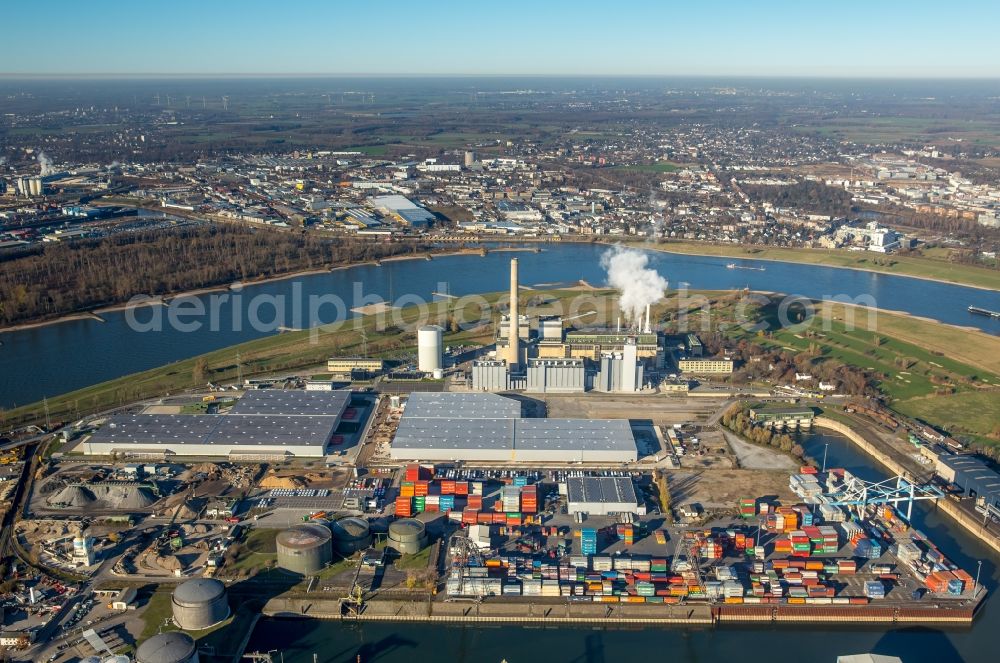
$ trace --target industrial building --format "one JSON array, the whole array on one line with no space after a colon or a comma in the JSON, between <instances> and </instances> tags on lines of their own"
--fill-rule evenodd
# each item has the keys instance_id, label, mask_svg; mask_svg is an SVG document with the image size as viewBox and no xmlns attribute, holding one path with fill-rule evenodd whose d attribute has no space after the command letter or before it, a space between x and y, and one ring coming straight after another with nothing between
<instances>
[{"instance_id":1,"label":"industrial building","mask_svg":"<svg viewBox=\"0 0 1000 663\"><path fill-rule=\"evenodd\" d=\"M622 353L606 353L601 358L599 371L594 381L594 387L595 391L632 393L642 390L644 383L644 366L638 359L636 343L631 341L624 344Z\"/></svg>"},{"instance_id":2,"label":"industrial building","mask_svg":"<svg viewBox=\"0 0 1000 663\"><path fill-rule=\"evenodd\" d=\"M511 389L511 377L506 360L476 360L472 362L471 378L472 388L478 391L507 391Z\"/></svg>"},{"instance_id":3,"label":"industrial building","mask_svg":"<svg viewBox=\"0 0 1000 663\"><path fill-rule=\"evenodd\" d=\"M586 389L586 367L583 359L555 359L533 358L528 360L526 391L540 393L583 393Z\"/></svg>"},{"instance_id":4,"label":"industrial building","mask_svg":"<svg viewBox=\"0 0 1000 663\"><path fill-rule=\"evenodd\" d=\"M279 533L276 538L277 556L277 565L285 570L302 575L313 575L328 566L333 557L332 532L327 526L317 523L304 523L292 527Z\"/></svg>"},{"instance_id":5,"label":"industrial building","mask_svg":"<svg viewBox=\"0 0 1000 663\"><path fill-rule=\"evenodd\" d=\"M160 633L149 638L138 647L135 655L136 663L199 663L199 657L194 639L186 633L178 631Z\"/></svg>"},{"instance_id":6,"label":"industrial building","mask_svg":"<svg viewBox=\"0 0 1000 663\"><path fill-rule=\"evenodd\" d=\"M230 614L225 585L220 581L209 578L194 578L181 584L174 589L171 600L173 620L178 627L185 630L204 630L227 619Z\"/></svg>"},{"instance_id":7,"label":"industrial building","mask_svg":"<svg viewBox=\"0 0 1000 663\"><path fill-rule=\"evenodd\" d=\"M717 374L731 374L734 370L734 362L731 358L721 357L716 357L712 358L683 358L678 360L678 368L680 372L698 375Z\"/></svg>"},{"instance_id":8,"label":"industrial building","mask_svg":"<svg viewBox=\"0 0 1000 663\"><path fill-rule=\"evenodd\" d=\"M787 428L795 430L804 429L811 429L816 414L812 408L804 406L762 404L752 407L749 412L752 422L776 429L783 430Z\"/></svg>"},{"instance_id":9,"label":"industrial building","mask_svg":"<svg viewBox=\"0 0 1000 663\"><path fill-rule=\"evenodd\" d=\"M964 496L974 498L978 508L1000 519L1000 475L991 469L981 460L971 455L960 455L940 454L935 464L936 471L943 479L961 488Z\"/></svg>"},{"instance_id":10,"label":"industrial building","mask_svg":"<svg viewBox=\"0 0 1000 663\"><path fill-rule=\"evenodd\" d=\"M588 462L611 464L634 462L639 455L629 422L624 420L540 419L521 418L521 408L518 401L494 394L462 393L414 393L407 404L391 447L390 456L397 460L561 463Z\"/></svg>"},{"instance_id":11,"label":"industrial building","mask_svg":"<svg viewBox=\"0 0 1000 663\"><path fill-rule=\"evenodd\" d=\"M569 513L582 513L590 515L608 515L624 513L644 513L645 509L639 501L631 477L569 477L566 482L567 508Z\"/></svg>"},{"instance_id":12,"label":"industrial building","mask_svg":"<svg viewBox=\"0 0 1000 663\"><path fill-rule=\"evenodd\" d=\"M424 228L430 225L436 219L432 213L403 196L398 195L377 196L370 201L373 207L388 214L396 219L413 227Z\"/></svg>"},{"instance_id":13,"label":"industrial building","mask_svg":"<svg viewBox=\"0 0 1000 663\"><path fill-rule=\"evenodd\" d=\"M115 416L83 442L82 449L86 455L117 455L127 457L206 456L225 457L238 460L282 459L295 456L318 457L325 455L326 446L338 426L350 400L350 393L346 391L311 391L253 390L242 396L227 414L203 415L168 414L132 414Z\"/></svg>"},{"instance_id":14,"label":"industrial building","mask_svg":"<svg viewBox=\"0 0 1000 663\"><path fill-rule=\"evenodd\" d=\"M371 372L380 372L384 370L385 361L378 358L352 357L332 357L327 360L327 371L332 373L347 374L357 370Z\"/></svg>"}]
</instances>

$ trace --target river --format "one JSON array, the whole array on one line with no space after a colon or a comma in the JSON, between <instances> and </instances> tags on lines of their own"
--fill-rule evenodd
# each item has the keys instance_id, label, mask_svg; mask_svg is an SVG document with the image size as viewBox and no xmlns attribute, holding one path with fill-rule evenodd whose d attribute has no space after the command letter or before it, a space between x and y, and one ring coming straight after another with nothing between
<instances>
[{"instance_id":1,"label":"river","mask_svg":"<svg viewBox=\"0 0 1000 663\"><path fill-rule=\"evenodd\" d=\"M1000 629L1000 611L990 598L972 627L955 629L804 626L733 626L694 628L648 628L644 629L476 627L371 623L367 624L342 624L328 621L263 619L258 623L247 651L281 649L284 663L310 663L314 653L319 663L411 663L415 661L450 661L456 663L517 663L543 661L550 663L610 663L633 660L698 662L771 663L775 661L833 662L838 655L869 652L902 657L905 663L985 663L998 660L997 648ZM1000 576L988 549L953 523L921 506L914 509L914 525L929 535L947 556L975 575L977 560L983 560L981 583L994 592ZM844 467L867 479L885 478L884 472L845 438L833 435L811 435L804 444L808 454L820 458L828 442L828 467Z\"/></svg>"},{"instance_id":2,"label":"river","mask_svg":"<svg viewBox=\"0 0 1000 663\"><path fill-rule=\"evenodd\" d=\"M252 328L246 305L236 308L227 303L218 308L217 325L204 324L197 331L183 331L167 326L157 333L133 330L124 312L103 313L104 323L89 318L0 333L0 408L22 405L93 384L275 333ZM513 255L519 256L522 285L585 280L594 285L605 285L606 277L599 258L608 247L586 244L546 245L542 252L493 252L486 256L445 256L429 260L389 261L380 266L368 265L246 286L242 293L244 304L259 295L306 302L310 296L337 294L351 307L360 302L355 292L407 305L407 294L429 300L432 292L443 291L457 295L504 290L508 284L508 260ZM670 288L717 289L751 288L820 298L841 295L853 298L870 294L880 307L1000 334L1000 321L967 312L969 304L1000 311L1000 292L876 273L803 264L680 255L650 251L651 262L670 283ZM284 316L273 325L302 326L288 303ZM318 318L323 324L335 321L339 313L332 307L325 307ZM725 268L731 261L743 266L765 266L765 271ZM274 316L265 304L259 317L267 323ZM153 314L148 309L134 315L141 322L149 320ZM210 294L195 297L210 311Z\"/></svg>"}]
</instances>

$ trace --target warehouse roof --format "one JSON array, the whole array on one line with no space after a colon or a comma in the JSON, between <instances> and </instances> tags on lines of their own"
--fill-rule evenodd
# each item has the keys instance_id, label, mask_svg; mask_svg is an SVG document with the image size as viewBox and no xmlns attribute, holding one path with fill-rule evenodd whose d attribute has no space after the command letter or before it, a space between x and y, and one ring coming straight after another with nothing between
<instances>
[{"instance_id":1,"label":"warehouse roof","mask_svg":"<svg viewBox=\"0 0 1000 663\"><path fill-rule=\"evenodd\" d=\"M600 451L615 450L636 452L636 444L628 420L543 419L518 419L515 424L515 448L522 450L531 450Z\"/></svg>"},{"instance_id":2,"label":"warehouse roof","mask_svg":"<svg viewBox=\"0 0 1000 663\"><path fill-rule=\"evenodd\" d=\"M413 418L430 418L463 420L476 419L513 419L521 417L521 406L518 401L494 394L484 393L434 392L413 392L407 401L403 421Z\"/></svg>"},{"instance_id":3,"label":"warehouse roof","mask_svg":"<svg viewBox=\"0 0 1000 663\"><path fill-rule=\"evenodd\" d=\"M567 493L568 501L572 503L617 503L635 505L638 501L632 480L628 477L572 477L567 479Z\"/></svg>"},{"instance_id":4,"label":"warehouse roof","mask_svg":"<svg viewBox=\"0 0 1000 663\"><path fill-rule=\"evenodd\" d=\"M230 410L230 414L253 415L287 415L340 416L346 408L350 400L350 392L341 390L325 391L275 390L268 389L247 391Z\"/></svg>"},{"instance_id":5,"label":"warehouse roof","mask_svg":"<svg viewBox=\"0 0 1000 663\"><path fill-rule=\"evenodd\" d=\"M339 417L323 416L210 415L169 415L134 414L112 417L109 422L94 433L88 442L96 444L105 443L156 445L210 444L240 446L277 446L325 444L339 423Z\"/></svg>"},{"instance_id":6,"label":"warehouse roof","mask_svg":"<svg viewBox=\"0 0 1000 663\"><path fill-rule=\"evenodd\" d=\"M470 420L412 417L404 416L401 420L394 439L393 445L400 448L419 449L512 449L514 445L514 419L474 419Z\"/></svg>"},{"instance_id":7,"label":"warehouse roof","mask_svg":"<svg viewBox=\"0 0 1000 663\"><path fill-rule=\"evenodd\" d=\"M955 482L967 490L973 489L980 496L995 503L1000 501L1000 475L979 459L971 455L943 455L939 457L941 463L953 469L956 473Z\"/></svg>"}]
</instances>

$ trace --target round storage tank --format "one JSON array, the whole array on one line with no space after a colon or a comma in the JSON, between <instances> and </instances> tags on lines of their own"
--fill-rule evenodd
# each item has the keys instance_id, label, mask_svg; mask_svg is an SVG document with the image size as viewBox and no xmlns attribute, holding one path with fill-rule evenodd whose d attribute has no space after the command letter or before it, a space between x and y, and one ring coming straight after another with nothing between
<instances>
[{"instance_id":1,"label":"round storage tank","mask_svg":"<svg viewBox=\"0 0 1000 663\"><path fill-rule=\"evenodd\" d=\"M316 574L332 561L332 533L328 527L315 523L307 523L294 526L278 534L276 541L278 566L288 571L304 575Z\"/></svg>"},{"instance_id":2,"label":"round storage tank","mask_svg":"<svg viewBox=\"0 0 1000 663\"><path fill-rule=\"evenodd\" d=\"M225 585L220 581L209 578L196 578L181 584L175 588L172 597L173 620L178 627L185 630L203 630L221 622L228 618L230 614Z\"/></svg>"},{"instance_id":3,"label":"round storage tank","mask_svg":"<svg viewBox=\"0 0 1000 663\"><path fill-rule=\"evenodd\" d=\"M194 639L185 633L175 631L158 634L148 639L139 646L136 652L136 663L198 663L198 657Z\"/></svg>"},{"instance_id":4,"label":"round storage tank","mask_svg":"<svg viewBox=\"0 0 1000 663\"><path fill-rule=\"evenodd\" d=\"M392 548L401 554L415 554L425 547L427 540L425 524L415 519L401 519L389 525L388 542L388 547Z\"/></svg>"},{"instance_id":5,"label":"round storage tank","mask_svg":"<svg viewBox=\"0 0 1000 663\"><path fill-rule=\"evenodd\" d=\"M336 551L343 556L348 556L357 551L366 549L371 545L372 539L369 524L365 519L356 517L348 517L336 521L331 527Z\"/></svg>"},{"instance_id":6,"label":"round storage tank","mask_svg":"<svg viewBox=\"0 0 1000 663\"><path fill-rule=\"evenodd\" d=\"M426 325L419 328L417 333L418 353L418 371L432 373L443 368L442 364L443 344L443 328L437 325Z\"/></svg>"}]
</instances>

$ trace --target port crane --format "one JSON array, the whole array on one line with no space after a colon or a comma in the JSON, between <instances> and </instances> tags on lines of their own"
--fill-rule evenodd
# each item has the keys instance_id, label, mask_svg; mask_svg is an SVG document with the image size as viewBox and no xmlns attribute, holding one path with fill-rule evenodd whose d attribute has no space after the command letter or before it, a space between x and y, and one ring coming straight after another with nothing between
<instances>
[{"instance_id":1,"label":"port crane","mask_svg":"<svg viewBox=\"0 0 1000 663\"><path fill-rule=\"evenodd\" d=\"M900 475L882 481L874 482L866 481L849 474L845 474L844 486L829 495L829 505L842 506L855 509L862 518L868 505L881 505L890 504L898 507L905 503L905 518L911 520L913 503L918 500L935 500L945 497L944 492L934 485L926 483L917 484Z\"/></svg>"}]
</instances>

